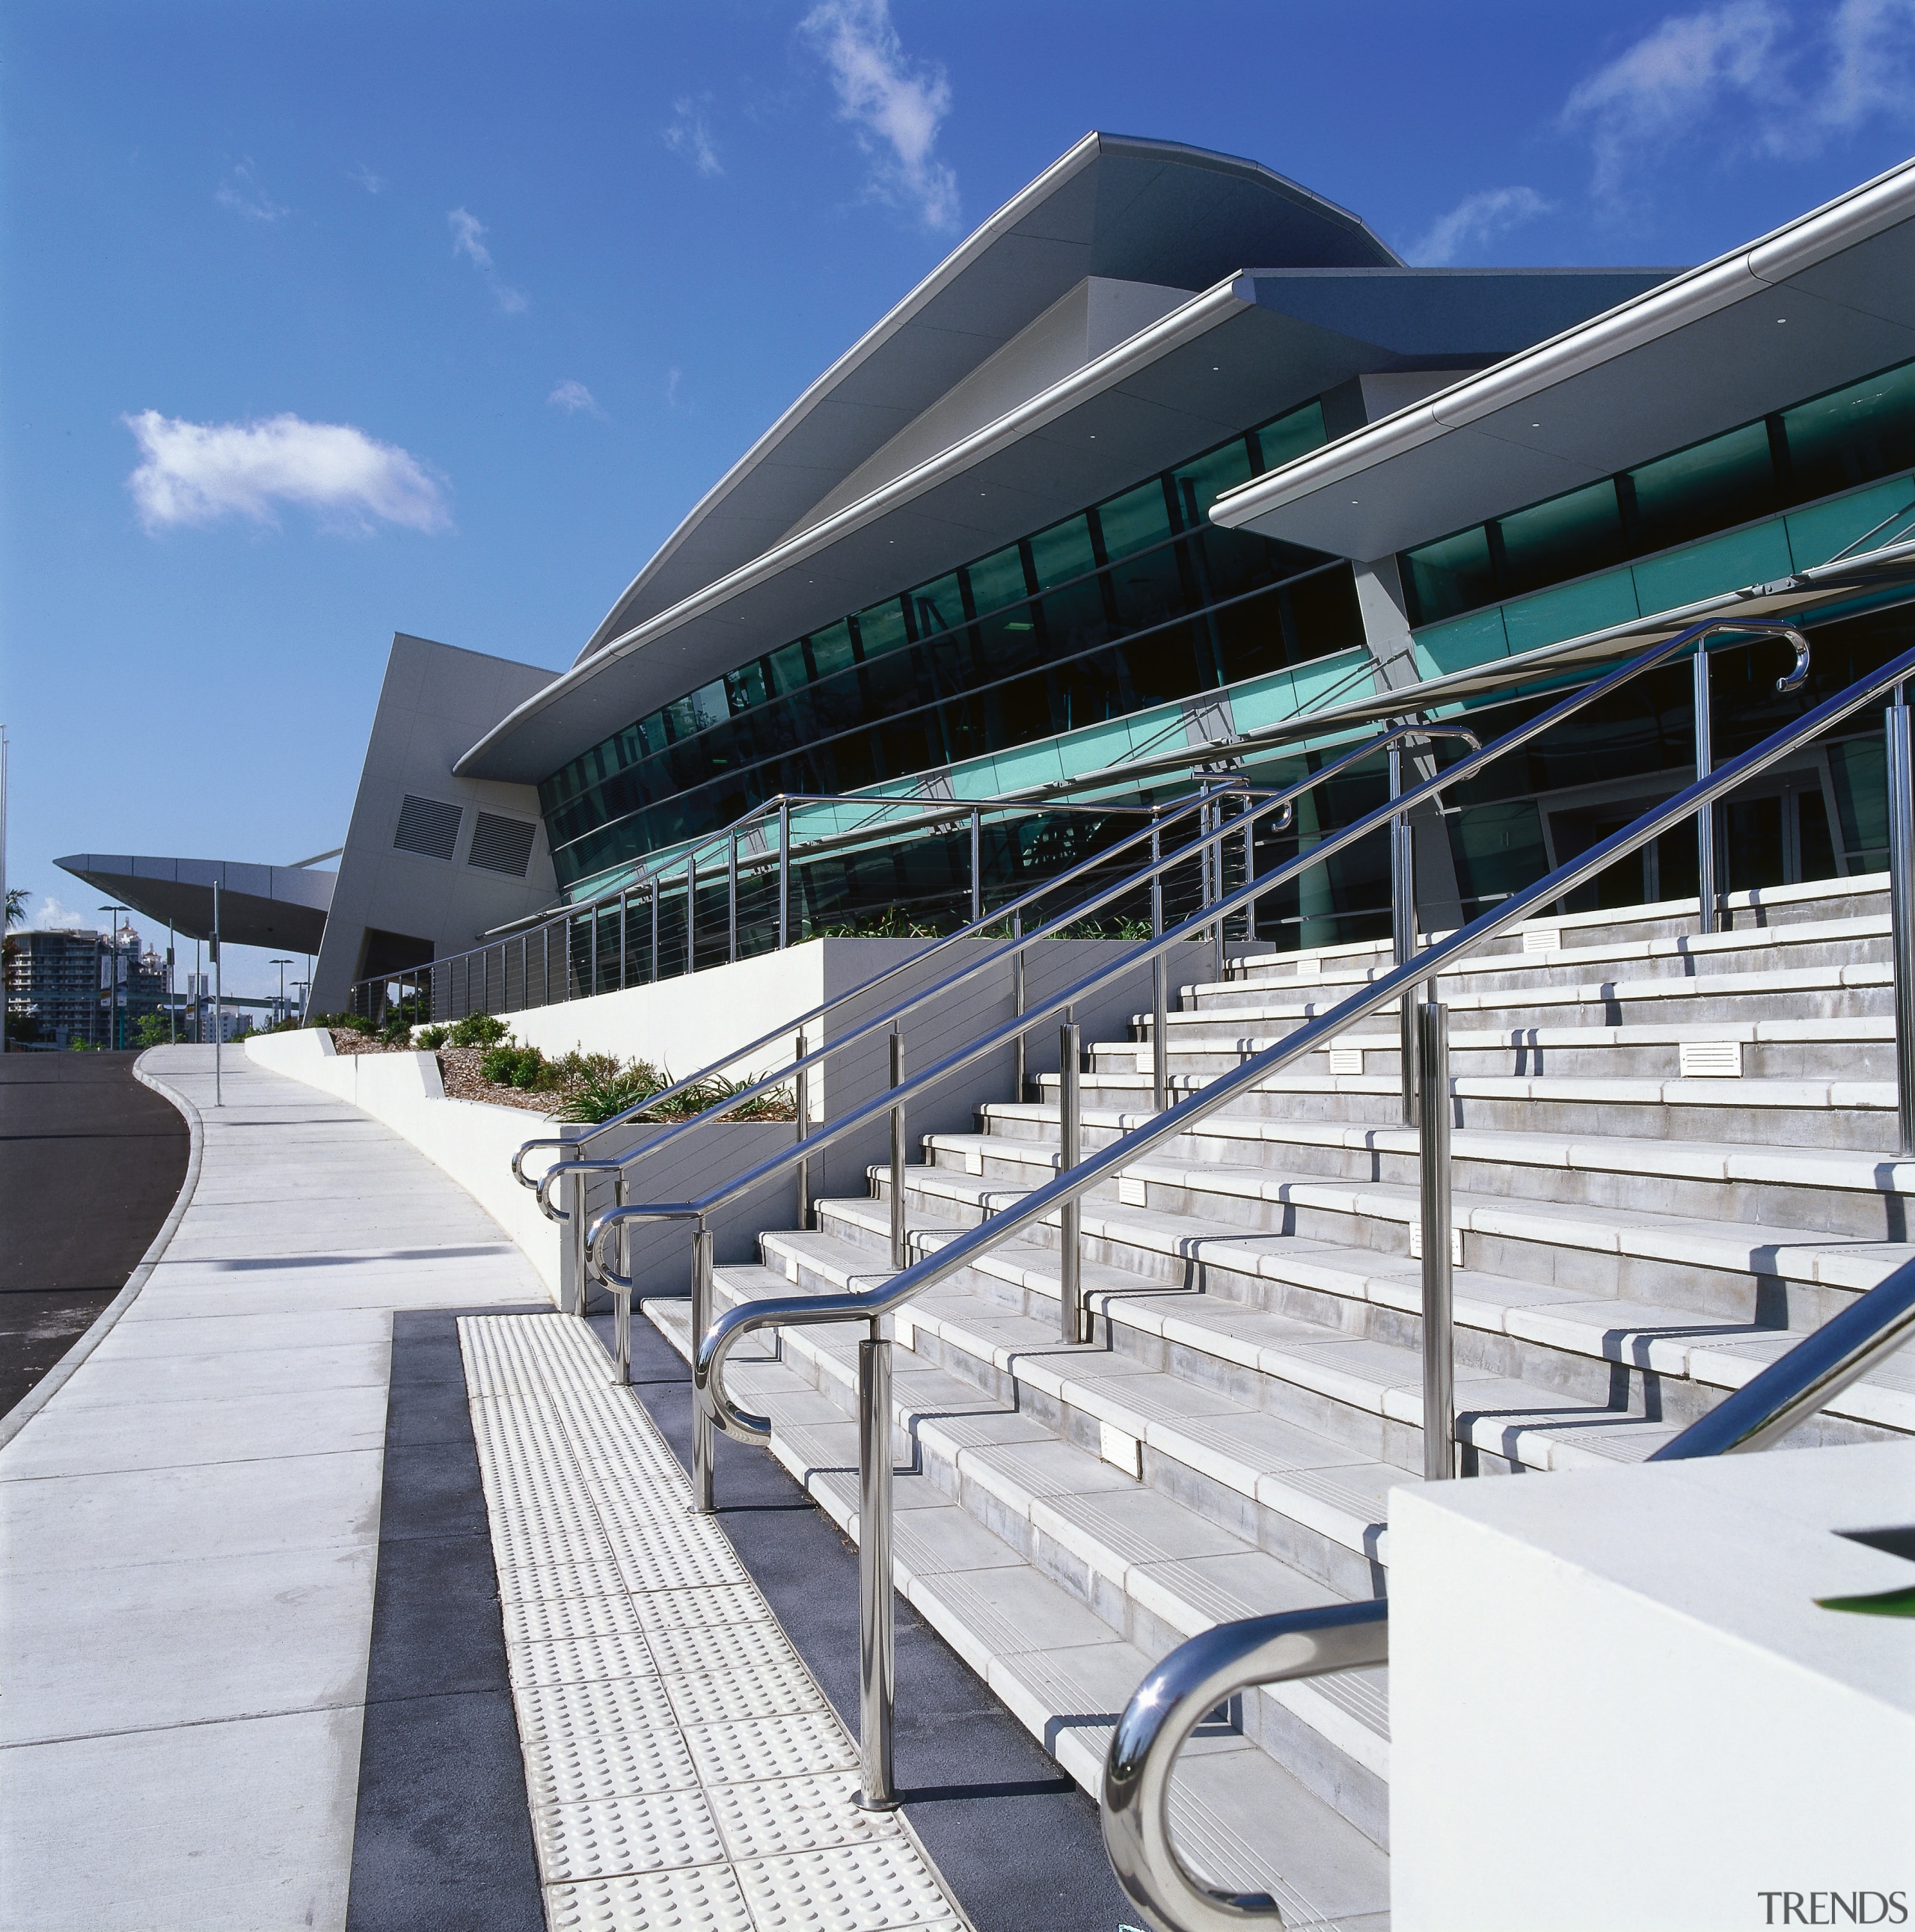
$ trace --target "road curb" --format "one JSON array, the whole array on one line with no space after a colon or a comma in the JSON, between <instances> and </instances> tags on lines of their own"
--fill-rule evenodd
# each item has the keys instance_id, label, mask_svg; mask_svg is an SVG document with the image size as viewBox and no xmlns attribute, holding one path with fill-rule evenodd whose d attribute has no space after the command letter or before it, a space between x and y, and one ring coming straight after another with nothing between
<instances>
[{"instance_id":1,"label":"road curb","mask_svg":"<svg viewBox=\"0 0 1915 1932\"><path fill-rule=\"evenodd\" d=\"M194 1195L201 1167L204 1130L199 1110L183 1093L143 1070L155 1049L149 1048L133 1065L134 1076L173 1105L186 1120L189 1133L189 1154L185 1174L179 1194L164 1223L120 1292L44 1377L0 1420L0 1450L11 1442L79 1369L136 1300L168 1246Z\"/></svg>"}]
</instances>

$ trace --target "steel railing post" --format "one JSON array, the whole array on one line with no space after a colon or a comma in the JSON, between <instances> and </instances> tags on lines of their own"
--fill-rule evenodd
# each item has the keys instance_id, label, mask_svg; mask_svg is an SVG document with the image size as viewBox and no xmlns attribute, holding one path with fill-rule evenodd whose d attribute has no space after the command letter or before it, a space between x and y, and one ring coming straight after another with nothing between
<instances>
[{"instance_id":1,"label":"steel railing post","mask_svg":"<svg viewBox=\"0 0 1915 1932\"><path fill-rule=\"evenodd\" d=\"M686 972L689 975L695 971L695 939L696 876L696 850L693 849L687 850L686 865Z\"/></svg>"},{"instance_id":2,"label":"steel railing post","mask_svg":"<svg viewBox=\"0 0 1915 1932\"><path fill-rule=\"evenodd\" d=\"M691 1319L694 1356L713 1322L713 1237L704 1216L698 1216L693 1240ZM714 1430L711 1419L702 1405L695 1400L692 1406L693 1486L695 1509L708 1515L714 1511Z\"/></svg>"},{"instance_id":3,"label":"steel railing post","mask_svg":"<svg viewBox=\"0 0 1915 1932\"><path fill-rule=\"evenodd\" d=\"M656 984L659 980L660 961L659 945L659 910L660 884L654 878L650 886L650 973L649 983Z\"/></svg>"},{"instance_id":4,"label":"steel railing post","mask_svg":"<svg viewBox=\"0 0 1915 1932\"><path fill-rule=\"evenodd\" d=\"M860 1658L860 1787L857 1802L865 1810L887 1810L896 1808L893 1744L896 1680L894 1606L892 1572L891 1344L873 1319L869 1336L859 1343L860 1503L859 1547Z\"/></svg>"},{"instance_id":5,"label":"steel railing post","mask_svg":"<svg viewBox=\"0 0 1915 1932\"><path fill-rule=\"evenodd\" d=\"M981 920L983 910L983 884L981 872L981 807L973 806L970 815L971 922L974 924Z\"/></svg>"},{"instance_id":6,"label":"steel railing post","mask_svg":"<svg viewBox=\"0 0 1915 1932\"><path fill-rule=\"evenodd\" d=\"M600 948L600 908L596 901L590 908L588 992L595 998L601 989Z\"/></svg>"},{"instance_id":7,"label":"steel railing post","mask_svg":"<svg viewBox=\"0 0 1915 1932\"><path fill-rule=\"evenodd\" d=\"M801 1144L806 1137L809 1118L809 1068L799 1066L794 1077L795 1138ZM800 1231L809 1228L810 1217L810 1163L808 1157L800 1157L796 1166L797 1224ZM795 1059L802 1063L807 1052L806 1034L801 1029L796 1036Z\"/></svg>"},{"instance_id":8,"label":"steel railing post","mask_svg":"<svg viewBox=\"0 0 1915 1932\"><path fill-rule=\"evenodd\" d=\"M572 1313L581 1318L586 1316L589 1288L586 1238L587 1174L582 1168L572 1175L567 1195L569 1210L569 1232L573 1274ZM573 1162L582 1162L585 1156L582 1146L574 1142L565 1149L565 1158Z\"/></svg>"},{"instance_id":9,"label":"steel railing post","mask_svg":"<svg viewBox=\"0 0 1915 1932\"><path fill-rule=\"evenodd\" d=\"M1698 807L1696 820L1698 852L1699 932L1707 934L1717 930L1717 862L1714 802L1707 801ZM1697 640L1693 667L1695 770L1698 782L1712 771L1710 679L1706 640Z\"/></svg>"},{"instance_id":10,"label":"steel railing post","mask_svg":"<svg viewBox=\"0 0 1915 1932\"><path fill-rule=\"evenodd\" d=\"M1418 1084L1421 1100L1419 1135L1422 1311L1423 1428L1425 1480L1444 1480L1454 1475L1454 1422L1453 1283L1451 1255L1451 1109L1448 1076L1447 1009L1432 1001L1418 1008Z\"/></svg>"},{"instance_id":11,"label":"steel railing post","mask_svg":"<svg viewBox=\"0 0 1915 1932\"><path fill-rule=\"evenodd\" d=\"M1406 814L1397 813L1390 819L1389 846L1394 964L1400 965L1412 957L1415 948L1416 928L1412 832ZM1407 992L1400 1002L1399 1022L1402 1120L1406 1126L1417 1122L1417 1064L1416 1002ZM1399 745L1392 744L1387 751L1389 795L1394 800L1402 791L1402 753Z\"/></svg>"},{"instance_id":12,"label":"steel railing post","mask_svg":"<svg viewBox=\"0 0 1915 1932\"><path fill-rule=\"evenodd\" d=\"M617 1382L620 1387L630 1386L631 1380L631 1337L635 1288L614 1288L614 1350ZM618 1244L618 1273L629 1284L632 1280L629 1250L629 1223L620 1223ZM622 1209L629 1204L626 1176L622 1171L615 1177L614 1206Z\"/></svg>"},{"instance_id":13,"label":"steel railing post","mask_svg":"<svg viewBox=\"0 0 1915 1932\"><path fill-rule=\"evenodd\" d=\"M1154 1106L1157 1112L1163 1112L1169 1104L1167 1023L1169 964L1160 953L1152 960L1152 1064ZM1151 839L1151 917L1152 938L1160 938L1163 932L1163 902L1160 824L1153 822Z\"/></svg>"},{"instance_id":14,"label":"steel railing post","mask_svg":"<svg viewBox=\"0 0 1915 1932\"><path fill-rule=\"evenodd\" d=\"M728 842L728 962L735 963L738 957L738 836L734 830Z\"/></svg>"},{"instance_id":15,"label":"steel railing post","mask_svg":"<svg viewBox=\"0 0 1915 1932\"><path fill-rule=\"evenodd\" d=\"M781 800L779 809L779 840L778 886L779 896L777 938L778 950L785 950L789 943L790 879L789 858L790 843L790 807L788 801Z\"/></svg>"},{"instance_id":16,"label":"steel railing post","mask_svg":"<svg viewBox=\"0 0 1915 1932\"><path fill-rule=\"evenodd\" d=\"M1885 712L1889 853L1900 1152L1905 1157L1915 1154L1915 752L1911 752L1911 715L1903 687L1897 686L1895 700Z\"/></svg>"},{"instance_id":17,"label":"steel railing post","mask_svg":"<svg viewBox=\"0 0 1915 1932\"><path fill-rule=\"evenodd\" d=\"M890 1114L890 1228L891 1267L902 1271L908 1264L905 1194L906 1132L905 1108L901 1102L893 1106ZM904 1084L903 1044L900 1028L895 1024L889 1036L890 1083L894 1090Z\"/></svg>"},{"instance_id":18,"label":"steel railing post","mask_svg":"<svg viewBox=\"0 0 1915 1932\"><path fill-rule=\"evenodd\" d=\"M629 892L621 892L619 912L619 944L620 956L618 985L622 991L628 985L628 968Z\"/></svg>"},{"instance_id":19,"label":"steel railing post","mask_svg":"<svg viewBox=\"0 0 1915 1932\"><path fill-rule=\"evenodd\" d=\"M1082 1159L1081 1108L1081 1038L1072 1010L1067 1008L1059 1033L1060 1173L1073 1169ZM1074 1196L1060 1204L1060 1333L1064 1342L1074 1345L1084 1340L1082 1274L1082 1199Z\"/></svg>"},{"instance_id":20,"label":"steel railing post","mask_svg":"<svg viewBox=\"0 0 1915 1932\"><path fill-rule=\"evenodd\" d=\"M1203 849L1203 878L1207 902L1214 903L1223 897L1221 840L1207 840ZM1226 981L1226 972L1223 914L1219 914L1211 925L1214 962L1214 980L1220 984ZM1205 807L1202 815L1204 832L1220 832L1222 816L1221 804L1213 801Z\"/></svg>"},{"instance_id":21,"label":"steel railing post","mask_svg":"<svg viewBox=\"0 0 1915 1932\"><path fill-rule=\"evenodd\" d=\"M1012 956L1013 1016L1020 1016L1026 1010L1026 973L1025 952L1020 947ZM1025 1036L1020 1031L1014 1042L1014 1070L1013 1100L1018 1105L1024 1102L1027 1075ZM1022 918L1021 911L1012 914L1012 938L1022 937Z\"/></svg>"}]
</instances>

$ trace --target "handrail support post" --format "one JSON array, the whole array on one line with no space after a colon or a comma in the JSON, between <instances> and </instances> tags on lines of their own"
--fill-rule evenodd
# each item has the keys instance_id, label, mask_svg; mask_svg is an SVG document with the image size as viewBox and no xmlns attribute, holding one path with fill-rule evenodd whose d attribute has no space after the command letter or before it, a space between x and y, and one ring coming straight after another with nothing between
<instances>
[{"instance_id":1,"label":"handrail support post","mask_svg":"<svg viewBox=\"0 0 1915 1932\"><path fill-rule=\"evenodd\" d=\"M860 1785L856 1802L869 1811L895 1809L898 1804L893 1751L896 1680L894 1601L892 1577L893 1463L891 1437L891 1342L882 1334L880 1320L872 1320L870 1335L859 1343L860 1517L859 1520Z\"/></svg>"},{"instance_id":2,"label":"handrail support post","mask_svg":"<svg viewBox=\"0 0 1915 1932\"><path fill-rule=\"evenodd\" d=\"M1715 805L1706 801L1698 807L1696 817L1698 859L1699 933L1709 935L1718 930L1717 862ZM1710 676L1706 638L1697 640L1693 667L1695 772L1698 783L1712 771Z\"/></svg>"},{"instance_id":3,"label":"handrail support post","mask_svg":"<svg viewBox=\"0 0 1915 1932\"><path fill-rule=\"evenodd\" d=\"M1433 1000L1418 1008L1418 1086L1422 1100L1419 1134L1422 1312L1423 1428L1425 1480L1444 1480L1454 1476L1451 1166L1451 1105L1449 1090L1447 1008Z\"/></svg>"},{"instance_id":4,"label":"handrail support post","mask_svg":"<svg viewBox=\"0 0 1915 1932\"><path fill-rule=\"evenodd\" d=\"M974 924L982 920L983 901L982 872L981 830L982 808L974 806L971 809L969 830L970 841L969 861L971 893L970 922Z\"/></svg>"},{"instance_id":5,"label":"handrail support post","mask_svg":"<svg viewBox=\"0 0 1915 1932\"><path fill-rule=\"evenodd\" d=\"M573 1273L572 1313L582 1320L587 1315L590 1284L586 1240L588 1174L582 1168L571 1176L568 1196L570 1212L569 1232ZM585 1150L576 1141L568 1144L565 1158L573 1162L583 1162Z\"/></svg>"},{"instance_id":6,"label":"handrail support post","mask_svg":"<svg viewBox=\"0 0 1915 1932\"><path fill-rule=\"evenodd\" d=\"M906 1109L902 1102L894 1104L890 1111L890 1244L892 1268L901 1271L908 1265L905 1192L906 1139ZM900 1026L894 1024L889 1036L890 1084L895 1090L904 1085L903 1044Z\"/></svg>"},{"instance_id":7,"label":"handrail support post","mask_svg":"<svg viewBox=\"0 0 1915 1932\"><path fill-rule=\"evenodd\" d=\"M1398 812L1390 819L1389 844L1394 964L1401 965L1413 956L1416 938L1413 832L1406 813ZM1418 1118L1416 1002L1413 994L1406 992L1398 1004L1402 1120L1406 1127L1415 1126ZM1400 743L1392 742L1388 751L1389 796L1393 799L1401 795L1403 754Z\"/></svg>"},{"instance_id":8,"label":"handrail support post","mask_svg":"<svg viewBox=\"0 0 1915 1932\"><path fill-rule=\"evenodd\" d=\"M614 1288L614 1351L617 1384L622 1388L631 1385L632 1324L635 1290L630 1284L632 1280L629 1223L621 1222L620 1228L618 1271L628 1286ZM622 1171L615 1178L614 1199L616 1207L622 1209L629 1204L627 1177Z\"/></svg>"},{"instance_id":9,"label":"handrail support post","mask_svg":"<svg viewBox=\"0 0 1915 1932\"><path fill-rule=\"evenodd\" d=\"M1911 714L1901 686L1885 713L1891 923L1900 1153L1904 1159L1915 1154L1915 752L1911 752Z\"/></svg>"},{"instance_id":10,"label":"handrail support post","mask_svg":"<svg viewBox=\"0 0 1915 1932\"><path fill-rule=\"evenodd\" d=\"M1074 1195L1061 1203L1059 1210L1060 1240L1061 1336L1065 1344L1073 1345L1084 1341L1082 1271L1082 1199ZM1068 1008L1059 1032L1060 1174L1075 1168L1082 1160L1080 1030Z\"/></svg>"},{"instance_id":11,"label":"handrail support post","mask_svg":"<svg viewBox=\"0 0 1915 1932\"><path fill-rule=\"evenodd\" d=\"M704 1216L698 1216L693 1238L691 1321L694 1357L710 1328L713 1317L713 1238ZM715 1510L714 1424L701 1403L694 1401L692 1420L692 1473L695 1508L699 1514L710 1514Z\"/></svg>"},{"instance_id":12,"label":"handrail support post","mask_svg":"<svg viewBox=\"0 0 1915 1932\"><path fill-rule=\"evenodd\" d=\"M794 1077L794 1109L797 1140L801 1143L806 1138L809 1120L810 1069L800 1064ZM796 1166L797 1226L802 1232L809 1227L811 1208L810 1162L808 1156L800 1158ZM794 1059L802 1064L806 1055L806 1035L802 1029L796 1035Z\"/></svg>"},{"instance_id":13,"label":"handrail support post","mask_svg":"<svg viewBox=\"0 0 1915 1932\"><path fill-rule=\"evenodd\" d=\"M1160 1113L1169 1106L1167 1022L1169 965L1163 955L1158 954L1152 959L1152 1070L1154 1109ZM1151 917L1152 938L1161 938L1164 928L1161 826L1154 820L1151 839Z\"/></svg>"}]
</instances>

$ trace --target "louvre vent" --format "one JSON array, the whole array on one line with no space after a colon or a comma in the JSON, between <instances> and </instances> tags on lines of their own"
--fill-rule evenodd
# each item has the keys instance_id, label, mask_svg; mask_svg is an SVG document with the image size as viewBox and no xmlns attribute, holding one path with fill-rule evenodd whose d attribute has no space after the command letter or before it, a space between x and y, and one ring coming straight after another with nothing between
<instances>
[{"instance_id":1,"label":"louvre vent","mask_svg":"<svg viewBox=\"0 0 1915 1932\"><path fill-rule=\"evenodd\" d=\"M409 794L405 796L392 844L396 849L449 862L455 854L462 816L462 808L458 806Z\"/></svg>"},{"instance_id":2,"label":"louvre vent","mask_svg":"<svg viewBox=\"0 0 1915 1932\"><path fill-rule=\"evenodd\" d=\"M1360 1076L1364 1072L1363 1049L1359 1047L1332 1047L1328 1051L1329 1071L1333 1076Z\"/></svg>"},{"instance_id":3,"label":"louvre vent","mask_svg":"<svg viewBox=\"0 0 1915 1932\"><path fill-rule=\"evenodd\" d=\"M527 871L536 831L536 824L479 812L467 859L467 865L518 878L524 878Z\"/></svg>"},{"instance_id":4,"label":"louvre vent","mask_svg":"<svg viewBox=\"0 0 1915 1932\"><path fill-rule=\"evenodd\" d=\"M1523 950L1526 954L1552 952L1561 950L1562 941L1560 928L1531 928L1523 933Z\"/></svg>"},{"instance_id":5,"label":"louvre vent","mask_svg":"<svg viewBox=\"0 0 1915 1932\"><path fill-rule=\"evenodd\" d=\"M1741 1078L1742 1072L1742 1047L1739 1040L1719 1041L1685 1041L1679 1042L1679 1076L1685 1079L1703 1078Z\"/></svg>"}]
</instances>

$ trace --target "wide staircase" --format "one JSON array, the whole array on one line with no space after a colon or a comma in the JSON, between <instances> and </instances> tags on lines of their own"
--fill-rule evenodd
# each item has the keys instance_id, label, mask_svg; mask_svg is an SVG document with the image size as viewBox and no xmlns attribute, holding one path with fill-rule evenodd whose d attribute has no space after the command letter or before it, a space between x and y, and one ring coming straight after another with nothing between
<instances>
[{"instance_id":1,"label":"wide staircase","mask_svg":"<svg viewBox=\"0 0 1915 1932\"><path fill-rule=\"evenodd\" d=\"M1387 1592L1388 1490L1422 1471L1418 1133L1403 1123L1399 1037L1393 1009L1271 1078L1084 1202L1083 1275L1092 1339L1061 1342L1058 1230L1040 1223L895 1317L896 1576L903 1592L1086 1790L1097 1791L1112 1725L1154 1660L1217 1622ZM1915 1163L1899 1161L1887 894L1883 875L1733 896L1721 932L1698 937L1693 901L1531 921L1461 962L1438 987L1451 1017L1457 1438L1463 1474L1534 1473L1639 1461L1914 1253L1908 1222ZM1172 1818L1185 1861L1211 1882L1271 1893L1289 1924L1385 1922L1388 1765L1387 1672L1375 1670L1253 1690L1204 1727L1181 1758ZM857 1533L856 1322L754 1336L733 1358L736 1392L773 1418L772 1450L850 1534ZM1232 958L1223 980L1184 986L1168 1022L1169 1066L1179 1094L1289 1034L1388 968L1387 946L1365 944ZM1060 1131L1055 1074L980 1112L976 1132L927 1135L906 1186L913 1255L933 1250L1055 1174ZM869 1197L819 1202L815 1228L761 1237L761 1264L718 1270L717 1304L875 1284L890 1274L888 1169L873 1168ZM1087 1153L1152 1114L1151 1022L1140 1016L1127 1038L1091 1046L1081 1080ZM1805 1445L1915 1433L1915 1370L1892 1366L1850 1388L1791 1441ZM687 1303L660 1299L644 1312L683 1354L691 1348Z\"/></svg>"}]
</instances>

